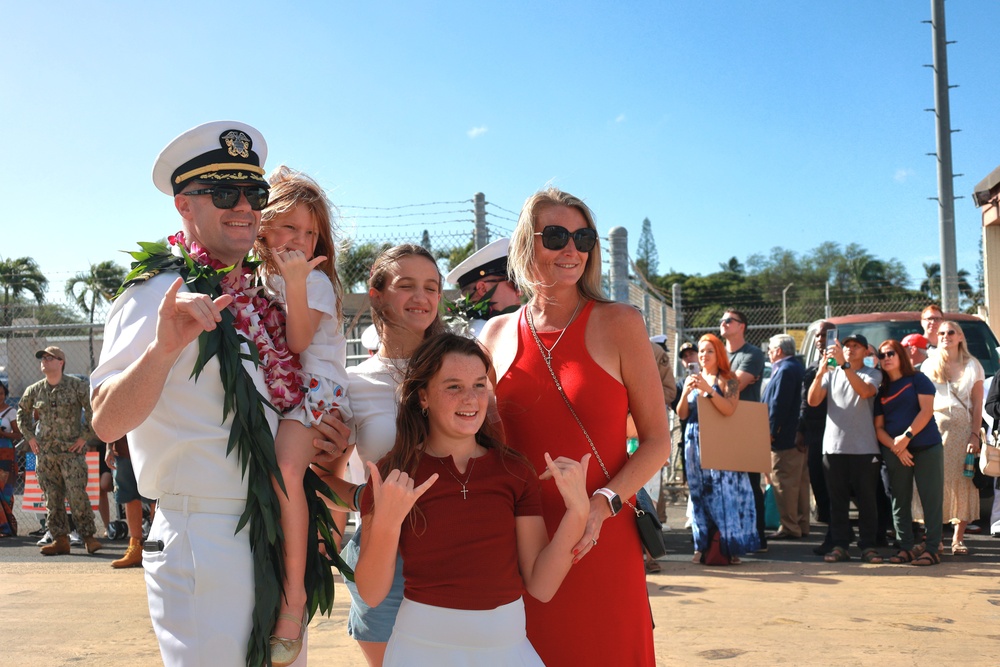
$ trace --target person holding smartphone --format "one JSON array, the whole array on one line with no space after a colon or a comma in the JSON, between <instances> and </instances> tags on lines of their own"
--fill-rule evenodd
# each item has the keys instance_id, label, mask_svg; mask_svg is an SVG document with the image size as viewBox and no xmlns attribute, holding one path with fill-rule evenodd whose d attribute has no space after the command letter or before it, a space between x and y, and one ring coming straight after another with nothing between
<instances>
[{"instance_id":1,"label":"person holding smartphone","mask_svg":"<svg viewBox=\"0 0 1000 667\"><path fill-rule=\"evenodd\" d=\"M817 406L826 399L827 413L823 442L823 461L831 505L830 525L833 543L832 550L823 557L827 563L850 560L849 550L852 534L849 513L852 489L858 510L859 537L858 545L862 551L862 560L869 563L881 563L882 559L876 550L877 512L875 495L880 467L879 452L874 423L874 400L882 378L880 371L866 367L863 362L868 350L868 341L863 335L854 334L847 337L842 344L829 347L808 392L808 405ZM837 364L832 369L827 363L832 357Z\"/></svg>"}]
</instances>

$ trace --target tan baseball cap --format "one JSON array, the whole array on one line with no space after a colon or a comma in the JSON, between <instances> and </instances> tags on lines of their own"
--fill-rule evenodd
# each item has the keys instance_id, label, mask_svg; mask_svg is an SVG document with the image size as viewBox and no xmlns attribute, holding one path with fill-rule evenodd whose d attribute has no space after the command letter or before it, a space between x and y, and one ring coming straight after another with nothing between
<instances>
[{"instance_id":1,"label":"tan baseball cap","mask_svg":"<svg viewBox=\"0 0 1000 667\"><path fill-rule=\"evenodd\" d=\"M36 359L40 359L47 354L52 356L60 360L65 361L66 359L64 352L59 347L53 346L48 346L43 350L37 351L35 354Z\"/></svg>"}]
</instances>

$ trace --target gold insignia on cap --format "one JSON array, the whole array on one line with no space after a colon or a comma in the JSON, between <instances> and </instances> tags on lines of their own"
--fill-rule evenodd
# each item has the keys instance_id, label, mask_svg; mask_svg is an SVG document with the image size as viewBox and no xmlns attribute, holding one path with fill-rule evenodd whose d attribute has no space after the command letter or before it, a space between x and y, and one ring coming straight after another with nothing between
<instances>
[{"instance_id":1,"label":"gold insignia on cap","mask_svg":"<svg viewBox=\"0 0 1000 667\"><path fill-rule=\"evenodd\" d=\"M220 136L220 142L228 151L229 155L236 157L249 158L249 150L252 146L251 140L245 133L235 130L230 130Z\"/></svg>"}]
</instances>

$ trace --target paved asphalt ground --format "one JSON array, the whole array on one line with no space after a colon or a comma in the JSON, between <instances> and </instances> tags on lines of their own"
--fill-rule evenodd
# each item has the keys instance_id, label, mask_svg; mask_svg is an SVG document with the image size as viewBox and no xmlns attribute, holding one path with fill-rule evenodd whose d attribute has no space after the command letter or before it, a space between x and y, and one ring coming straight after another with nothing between
<instances>
[{"instance_id":1,"label":"paved asphalt ground","mask_svg":"<svg viewBox=\"0 0 1000 667\"><path fill-rule=\"evenodd\" d=\"M829 565L811 553L821 539L824 526L813 526L813 537L797 541L771 542L769 552L748 557L736 567L708 567L691 564L690 532L683 529L683 505L668 506L667 554L661 561L663 571L646 579L656 627L656 647L659 665L715 664L738 665L1000 665L1000 540L983 534L966 538L972 554L962 557L945 556L940 566L922 568L904 565L871 565L853 561ZM41 557L32 537L0 539L0 619L0 666L160 665L157 646L149 623L141 569L113 570L109 563L124 552L126 542L107 542L105 549L91 557L81 547L68 556ZM310 663L326 667L364 666L360 652L345 633L348 592L338 583L332 617L316 617L310 625ZM569 640L573 629L562 628Z\"/></svg>"}]
</instances>

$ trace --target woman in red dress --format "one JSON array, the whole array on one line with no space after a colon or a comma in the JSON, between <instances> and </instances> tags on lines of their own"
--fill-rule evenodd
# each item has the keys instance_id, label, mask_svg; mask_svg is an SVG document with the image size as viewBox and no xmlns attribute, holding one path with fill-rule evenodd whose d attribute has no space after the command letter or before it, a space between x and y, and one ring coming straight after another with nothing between
<instances>
[{"instance_id":1,"label":"woman in red dress","mask_svg":"<svg viewBox=\"0 0 1000 667\"><path fill-rule=\"evenodd\" d=\"M497 403L508 443L523 452L537 469L544 469L544 452L577 460L587 453L594 454L588 470L587 489L591 497L587 529L575 549L575 563L554 598L545 605L525 595L528 637L547 666L592 664L655 665L651 615L647 594L642 549L635 520L634 493L664 465L669 456L670 441L659 376L641 314L629 305L611 302L601 293L601 259L596 228L590 209L576 197L552 188L534 194L524 205L510 243L508 264L513 278L530 301L516 313L491 318L481 337L492 354L497 372ZM544 519L551 536L566 509L557 491L546 486L542 495ZM632 413L641 445L631 459L626 456L626 415ZM558 389L553 375L558 378L566 397Z\"/></svg>"}]
</instances>

